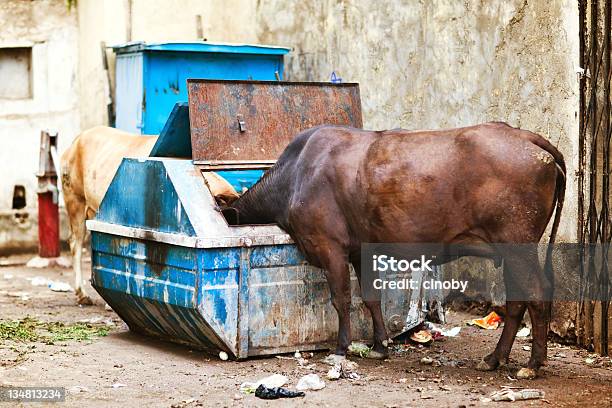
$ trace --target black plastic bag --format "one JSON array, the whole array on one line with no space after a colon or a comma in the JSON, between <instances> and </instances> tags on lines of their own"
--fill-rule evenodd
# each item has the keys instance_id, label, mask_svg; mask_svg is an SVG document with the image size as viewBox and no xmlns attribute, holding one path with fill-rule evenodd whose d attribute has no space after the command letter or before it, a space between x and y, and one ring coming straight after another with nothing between
<instances>
[{"instance_id":1,"label":"black plastic bag","mask_svg":"<svg viewBox=\"0 0 612 408\"><path fill-rule=\"evenodd\" d=\"M290 398L301 397L305 396L305 392L294 392L282 387L277 387L269 388L262 384L260 384L255 392L255 396L262 399L269 399Z\"/></svg>"}]
</instances>

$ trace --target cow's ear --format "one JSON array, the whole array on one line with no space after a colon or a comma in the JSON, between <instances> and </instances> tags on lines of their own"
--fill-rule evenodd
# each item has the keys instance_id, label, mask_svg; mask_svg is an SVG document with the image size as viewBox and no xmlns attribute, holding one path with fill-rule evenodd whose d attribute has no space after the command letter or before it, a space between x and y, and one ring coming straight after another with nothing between
<instances>
[{"instance_id":1,"label":"cow's ear","mask_svg":"<svg viewBox=\"0 0 612 408\"><path fill-rule=\"evenodd\" d=\"M226 208L221 208L220 210L225 219L229 225L238 225L239 223L239 216L238 212L235 208L229 207L224 207Z\"/></svg>"}]
</instances>

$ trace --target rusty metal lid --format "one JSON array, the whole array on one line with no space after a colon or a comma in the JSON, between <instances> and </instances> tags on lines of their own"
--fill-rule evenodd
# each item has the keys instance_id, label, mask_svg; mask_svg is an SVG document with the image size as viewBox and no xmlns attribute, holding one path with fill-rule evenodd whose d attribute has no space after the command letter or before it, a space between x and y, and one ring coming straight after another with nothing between
<instances>
[{"instance_id":1,"label":"rusty metal lid","mask_svg":"<svg viewBox=\"0 0 612 408\"><path fill-rule=\"evenodd\" d=\"M362 128L362 118L359 85L355 83L332 84L332 83L260 81L240 81L189 79L188 83L189 101L189 112L193 158L194 162L229 160L275 160L298 133L311 127L324 124L343 125Z\"/></svg>"}]
</instances>

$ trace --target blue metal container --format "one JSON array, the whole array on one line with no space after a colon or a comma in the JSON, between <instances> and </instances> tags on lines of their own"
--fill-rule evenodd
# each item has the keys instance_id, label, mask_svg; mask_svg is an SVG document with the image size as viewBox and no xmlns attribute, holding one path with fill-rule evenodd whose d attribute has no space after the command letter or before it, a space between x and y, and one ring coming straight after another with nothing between
<instances>
[{"instance_id":1,"label":"blue metal container","mask_svg":"<svg viewBox=\"0 0 612 408\"><path fill-rule=\"evenodd\" d=\"M159 134L167 120L170 113L176 103L187 101L187 78L275 80L283 77L283 56L291 50L283 47L256 45L222 44L203 42L181 43L149 43L140 42L113 46L116 57L116 127L133 133L144 134Z\"/></svg>"}]
</instances>

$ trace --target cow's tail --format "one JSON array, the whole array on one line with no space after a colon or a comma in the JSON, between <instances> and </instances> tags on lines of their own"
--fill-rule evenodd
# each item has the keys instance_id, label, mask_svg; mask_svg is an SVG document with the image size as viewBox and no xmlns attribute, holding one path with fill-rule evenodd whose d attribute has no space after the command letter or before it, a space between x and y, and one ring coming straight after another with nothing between
<instances>
[{"instance_id":1,"label":"cow's tail","mask_svg":"<svg viewBox=\"0 0 612 408\"><path fill-rule=\"evenodd\" d=\"M555 194L553 199L556 204L554 211L554 216L544 266L544 271L551 284L554 284L554 275L552 265L552 257L553 249L559 225L564 202L566 183L566 166L562 153L546 139L534 133L529 132L529 138L532 143L543 149L553 156L556 165L557 171Z\"/></svg>"}]
</instances>

